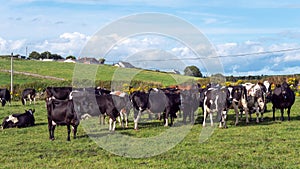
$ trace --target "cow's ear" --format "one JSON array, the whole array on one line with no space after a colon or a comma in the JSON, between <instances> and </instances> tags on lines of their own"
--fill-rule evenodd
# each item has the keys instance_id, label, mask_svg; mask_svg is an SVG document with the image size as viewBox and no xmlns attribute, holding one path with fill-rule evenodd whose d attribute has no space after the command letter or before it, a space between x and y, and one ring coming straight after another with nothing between
<instances>
[{"instance_id":1,"label":"cow's ear","mask_svg":"<svg viewBox=\"0 0 300 169\"><path fill-rule=\"evenodd\" d=\"M35 111L35 109L33 109L32 112L33 114Z\"/></svg>"}]
</instances>

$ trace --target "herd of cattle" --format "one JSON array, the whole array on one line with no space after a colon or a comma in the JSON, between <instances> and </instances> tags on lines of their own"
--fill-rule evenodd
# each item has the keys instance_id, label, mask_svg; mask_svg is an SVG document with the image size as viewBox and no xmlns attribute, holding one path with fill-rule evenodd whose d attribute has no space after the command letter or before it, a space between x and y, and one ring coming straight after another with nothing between
<instances>
[{"instance_id":1,"label":"herd of cattle","mask_svg":"<svg viewBox=\"0 0 300 169\"><path fill-rule=\"evenodd\" d=\"M73 129L74 138L76 138L77 127L82 119L93 116L109 116L109 130L114 132L117 119L121 119L120 122L123 127L128 127L128 115L133 108L134 116L134 129L137 130L139 120L143 112L147 111L151 114L155 114L164 120L164 126L172 125L175 117L182 112L183 119L183 123L194 123L194 116L200 106L203 112L203 126L206 126L206 119L209 115L211 126L214 122L213 115L216 115L217 122L219 122L220 126L226 128L226 117L229 109L234 109L236 116L235 124L239 124L239 117L244 113L246 117L246 123L249 123L249 119L254 112L256 115L256 123L263 121L263 114L266 110L266 104L271 101L273 105L273 120L275 120L275 109L281 109L281 120L284 120L283 114L285 109L287 109L288 120L290 120L290 110L295 101L295 95L286 82L277 85L273 89L271 84L266 81L263 83L255 83L257 84L247 83L242 85L225 87L217 85L209 85L205 88L201 88L200 85L185 85L167 88L153 88L146 92L142 91L135 91L129 94L119 91L111 91L100 88L83 88L61 87L47 87L45 90L45 96L48 119L49 138L54 141L54 131L56 125L67 125L67 129L68 133L67 140L70 140L71 125ZM3 119L2 128L17 127L25 127L34 125L34 110L30 109L21 114L13 114ZM36 91L33 89L25 89L22 94L22 102L24 106L26 101L35 102ZM0 89L0 100L3 106L11 101L9 89Z\"/></svg>"}]
</instances>

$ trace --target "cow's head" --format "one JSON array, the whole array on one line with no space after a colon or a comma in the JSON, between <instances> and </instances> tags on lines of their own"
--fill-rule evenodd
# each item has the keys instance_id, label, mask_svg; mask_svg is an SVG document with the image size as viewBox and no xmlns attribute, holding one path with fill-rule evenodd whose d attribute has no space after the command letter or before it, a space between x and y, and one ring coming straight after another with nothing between
<instances>
[{"instance_id":1,"label":"cow's head","mask_svg":"<svg viewBox=\"0 0 300 169\"><path fill-rule=\"evenodd\" d=\"M34 108L33 110L31 109L27 110L24 111L27 112L31 114L32 116L34 114L35 110Z\"/></svg>"},{"instance_id":2,"label":"cow's head","mask_svg":"<svg viewBox=\"0 0 300 169\"><path fill-rule=\"evenodd\" d=\"M244 93L245 95L245 90L246 90L244 86L231 86L233 87L228 87L229 93L230 91L229 99L232 101L236 102L240 101L243 97Z\"/></svg>"},{"instance_id":3,"label":"cow's head","mask_svg":"<svg viewBox=\"0 0 300 169\"><path fill-rule=\"evenodd\" d=\"M3 108L5 106L6 102L7 101L3 98L0 98L0 100Z\"/></svg>"}]
</instances>

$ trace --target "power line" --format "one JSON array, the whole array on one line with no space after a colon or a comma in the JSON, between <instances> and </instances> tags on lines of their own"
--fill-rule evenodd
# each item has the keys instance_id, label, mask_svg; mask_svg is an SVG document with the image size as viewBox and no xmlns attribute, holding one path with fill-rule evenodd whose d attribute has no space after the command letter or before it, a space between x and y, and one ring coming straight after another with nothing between
<instances>
[{"instance_id":1,"label":"power line","mask_svg":"<svg viewBox=\"0 0 300 169\"><path fill-rule=\"evenodd\" d=\"M262 55L266 54L279 53L295 51L300 50L300 48L289 48L291 49L286 49L270 51L261 52L249 53L236 54L228 55L220 55L209 57L193 57L179 58L161 59L157 59L149 60L145 59L135 60L130 60L127 62L143 62L147 61L151 62L158 61L174 61L191 60L195 60L208 59L219 58L236 57L240 57L254 55ZM109 61L109 60L106 62L119 62L117 61Z\"/></svg>"}]
</instances>

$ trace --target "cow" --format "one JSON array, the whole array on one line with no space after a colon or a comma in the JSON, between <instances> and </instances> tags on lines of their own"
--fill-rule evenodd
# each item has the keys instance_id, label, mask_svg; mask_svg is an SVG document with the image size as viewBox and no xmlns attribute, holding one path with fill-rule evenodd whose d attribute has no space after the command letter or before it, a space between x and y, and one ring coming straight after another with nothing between
<instances>
[{"instance_id":1,"label":"cow","mask_svg":"<svg viewBox=\"0 0 300 169\"><path fill-rule=\"evenodd\" d=\"M96 88L95 89L95 94L102 95L107 95L111 94L111 91L104 88L98 87Z\"/></svg>"},{"instance_id":2,"label":"cow","mask_svg":"<svg viewBox=\"0 0 300 169\"><path fill-rule=\"evenodd\" d=\"M174 120L172 119L176 117L176 113L180 108L180 96L173 93L166 93L162 90L154 88L148 91L148 93L140 91L136 91L132 93L131 92L130 99L131 101L133 106L134 112L134 129L137 130L138 128L138 121L143 111L147 110L149 112L158 114L164 112L164 121L165 125L163 126L168 126L168 120L169 114L171 117L171 126Z\"/></svg>"},{"instance_id":3,"label":"cow","mask_svg":"<svg viewBox=\"0 0 300 169\"><path fill-rule=\"evenodd\" d=\"M184 90L180 92L181 105L181 109L183 112L183 123L186 123L186 120L188 116L190 121L192 124L194 121L194 114L200 105L200 95L199 90L189 89L191 90Z\"/></svg>"},{"instance_id":4,"label":"cow","mask_svg":"<svg viewBox=\"0 0 300 169\"><path fill-rule=\"evenodd\" d=\"M115 91L110 93L112 96L114 103L114 105L119 112L120 116L119 115L118 119L120 123L123 128L126 127L127 129L128 125L128 116L132 107L132 105L130 101L129 95L127 93L118 91Z\"/></svg>"},{"instance_id":5,"label":"cow","mask_svg":"<svg viewBox=\"0 0 300 169\"><path fill-rule=\"evenodd\" d=\"M47 87L45 91L46 95L46 100L57 99L61 100L65 100L69 99L70 100L72 99L70 95L72 91L72 87Z\"/></svg>"},{"instance_id":6,"label":"cow","mask_svg":"<svg viewBox=\"0 0 300 169\"><path fill-rule=\"evenodd\" d=\"M31 105L33 100L34 104L35 104L36 90L31 88L27 88L25 89L24 89L22 93L22 97L21 100L23 105L26 105L26 100L28 99L30 102Z\"/></svg>"},{"instance_id":7,"label":"cow","mask_svg":"<svg viewBox=\"0 0 300 169\"><path fill-rule=\"evenodd\" d=\"M230 93L229 98L230 98L231 104L229 107L230 109L234 109L234 110L236 114L236 118L235 125L238 125L239 121L239 108L245 111L246 119L246 124L250 123L249 122L248 115L249 111L247 103L247 92L246 87L241 85L236 85L238 86L231 86L227 87Z\"/></svg>"},{"instance_id":8,"label":"cow","mask_svg":"<svg viewBox=\"0 0 300 169\"><path fill-rule=\"evenodd\" d=\"M247 91L247 105L249 112L250 118L251 120L251 114L255 112L257 117L256 118L256 123L258 123L260 122L259 117L259 115L262 122L263 120L263 114L265 111L266 105L266 101L265 96L266 90L265 86L261 83L251 84L253 83L246 83L242 85L245 86L245 87Z\"/></svg>"},{"instance_id":9,"label":"cow","mask_svg":"<svg viewBox=\"0 0 300 169\"><path fill-rule=\"evenodd\" d=\"M105 94L100 95L90 91L86 90L84 91L77 91L72 93L73 102L75 108L79 114L80 118L83 119L94 116L99 116L100 118L100 124L104 124L104 120L105 116L109 116L109 123L110 121L109 127L109 131L115 131L115 126L116 120L120 114L120 112L124 115L126 116L130 109L130 105L128 105L129 99L128 95L122 95L123 97L117 95ZM125 115L125 111L126 109L126 113ZM128 120L124 120L125 122ZM126 123L127 127L128 123ZM124 118L127 119L126 117Z\"/></svg>"},{"instance_id":10,"label":"cow","mask_svg":"<svg viewBox=\"0 0 300 169\"><path fill-rule=\"evenodd\" d=\"M49 140L54 140L55 139L54 134L54 132L56 125L66 125L67 127L67 141L70 141L71 124L73 127L73 138L76 139L77 128L80 122L76 112L74 108L73 101L71 100L65 100L51 99L47 101L46 100L48 119L48 120Z\"/></svg>"},{"instance_id":11,"label":"cow","mask_svg":"<svg viewBox=\"0 0 300 169\"><path fill-rule=\"evenodd\" d=\"M30 110L25 110L25 113L19 114L13 114L6 117L4 119L2 123L2 127L3 129L7 128L11 128L15 127L19 128L33 126L35 125L35 120L34 115L35 109L28 109Z\"/></svg>"},{"instance_id":12,"label":"cow","mask_svg":"<svg viewBox=\"0 0 300 169\"><path fill-rule=\"evenodd\" d=\"M101 114L100 114L109 116L109 131L115 132L116 120L117 118L120 114L114 103L114 100L115 99L116 101L118 96L114 97L114 96L110 95L95 95L98 108L99 108L98 113L100 109L100 111Z\"/></svg>"},{"instance_id":13,"label":"cow","mask_svg":"<svg viewBox=\"0 0 300 169\"><path fill-rule=\"evenodd\" d=\"M214 87L208 89L205 94L204 105L203 104L204 109L204 113L203 126L204 128L206 125L206 118L209 113L210 117L211 126L213 126L213 113L217 113L217 121L219 122L219 126L220 128L222 127L227 128L226 121L228 109L230 105L231 101L230 100L230 94L229 90L225 87Z\"/></svg>"},{"instance_id":14,"label":"cow","mask_svg":"<svg viewBox=\"0 0 300 169\"><path fill-rule=\"evenodd\" d=\"M289 85L285 82L284 82L280 85L276 85L275 89L272 91L272 95L271 100L273 107L272 106L273 112L273 119L275 122L275 111L276 109L280 109L281 113L281 121L284 121L283 113L284 115L284 109L287 109L288 119L289 122L290 120L290 110L295 101L295 96L294 92L290 89Z\"/></svg>"},{"instance_id":15,"label":"cow","mask_svg":"<svg viewBox=\"0 0 300 169\"><path fill-rule=\"evenodd\" d=\"M4 88L5 89L0 89L0 101L2 105L3 108L7 102L11 103L11 97L10 93L8 89Z\"/></svg>"}]
</instances>

